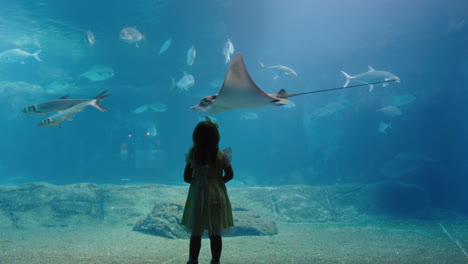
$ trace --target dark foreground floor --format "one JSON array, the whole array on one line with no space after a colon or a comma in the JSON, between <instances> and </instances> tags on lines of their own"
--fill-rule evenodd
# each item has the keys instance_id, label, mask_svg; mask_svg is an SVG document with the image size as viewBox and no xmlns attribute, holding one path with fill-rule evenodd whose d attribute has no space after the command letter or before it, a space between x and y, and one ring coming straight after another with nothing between
<instances>
[{"instance_id":1,"label":"dark foreground floor","mask_svg":"<svg viewBox=\"0 0 468 264\"><path fill-rule=\"evenodd\" d=\"M222 264L265 263L273 264L278 263L326 263L349 264L377 263L394 264L398 263L425 264L468 264L468 258L461 248L468 249L468 223L412 222L392 222L360 224L299 224L279 223L279 235L268 237L227 237L223 239L224 244ZM0 263L26 263L30 264L39 263L49 264L58 263L153 263L166 264L185 263L187 259L188 240L174 240L151 236L131 231L131 227L81 226L64 228L49 228L37 230L0 230ZM210 256L208 239L204 239L199 263L209 263ZM452 238L445 234L440 224L442 224Z\"/></svg>"}]
</instances>

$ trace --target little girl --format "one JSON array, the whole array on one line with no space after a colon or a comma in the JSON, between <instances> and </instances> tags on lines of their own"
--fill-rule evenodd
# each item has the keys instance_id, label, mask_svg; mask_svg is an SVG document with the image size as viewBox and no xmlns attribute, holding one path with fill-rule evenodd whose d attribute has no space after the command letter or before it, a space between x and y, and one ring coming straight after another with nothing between
<instances>
[{"instance_id":1,"label":"little girl","mask_svg":"<svg viewBox=\"0 0 468 264\"><path fill-rule=\"evenodd\" d=\"M181 224L191 230L189 257L187 264L198 263L198 258L201 246L201 237L206 231L210 239L212 259L211 264L219 264L222 248L221 232L233 226L233 221L231 205L226 188L225 183L231 180L234 174L230 163L231 155L231 150L227 149L223 151L219 150L218 146L220 137L216 124L209 121L203 121L198 124L193 133L193 146L188 154L186 154L186 165L184 173L184 181L191 184L189 190L182 218Z\"/></svg>"}]
</instances>

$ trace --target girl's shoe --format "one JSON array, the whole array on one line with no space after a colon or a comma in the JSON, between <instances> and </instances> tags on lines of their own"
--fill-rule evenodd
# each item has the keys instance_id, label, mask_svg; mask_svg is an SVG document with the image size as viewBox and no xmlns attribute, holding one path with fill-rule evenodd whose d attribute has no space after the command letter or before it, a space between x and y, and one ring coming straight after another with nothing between
<instances>
[{"instance_id":1,"label":"girl's shoe","mask_svg":"<svg viewBox=\"0 0 468 264\"><path fill-rule=\"evenodd\" d=\"M194 261L190 259L187 261L187 264L198 264L198 260Z\"/></svg>"}]
</instances>

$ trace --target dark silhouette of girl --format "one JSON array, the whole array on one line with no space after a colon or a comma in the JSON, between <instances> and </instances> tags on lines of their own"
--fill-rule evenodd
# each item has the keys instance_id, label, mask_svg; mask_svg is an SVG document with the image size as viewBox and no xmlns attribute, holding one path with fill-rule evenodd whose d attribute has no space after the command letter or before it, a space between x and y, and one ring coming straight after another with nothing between
<instances>
[{"instance_id":1,"label":"dark silhouette of girl","mask_svg":"<svg viewBox=\"0 0 468 264\"><path fill-rule=\"evenodd\" d=\"M219 264L222 248L222 233L234 225L233 221L231 205L226 188L225 183L231 180L234 174L230 163L231 155L231 150L227 149L222 151L218 148L220 137L216 124L209 121L203 121L198 124L193 133L193 146L188 154L186 154L186 165L184 173L184 181L191 184L190 186L182 218L181 224L191 230L189 257L188 264L198 263L198 258L201 246L201 239L204 234L209 234L212 257L211 264Z\"/></svg>"}]
</instances>

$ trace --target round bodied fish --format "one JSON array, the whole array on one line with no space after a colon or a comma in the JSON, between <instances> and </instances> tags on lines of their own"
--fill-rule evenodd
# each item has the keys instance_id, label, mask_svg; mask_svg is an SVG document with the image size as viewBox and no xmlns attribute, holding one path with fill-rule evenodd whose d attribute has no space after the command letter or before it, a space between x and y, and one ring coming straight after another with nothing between
<instances>
[{"instance_id":1,"label":"round bodied fish","mask_svg":"<svg viewBox=\"0 0 468 264\"><path fill-rule=\"evenodd\" d=\"M380 112L381 112L390 117L394 117L402 115L402 112L398 107L394 106L386 106L381 108L377 110Z\"/></svg>"},{"instance_id":2,"label":"round bodied fish","mask_svg":"<svg viewBox=\"0 0 468 264\"><path fill-rule=\"evenodd\" d=\"M186 73L184 73L184 75L176 84L173 78L172 80L172 84L171 89L176 86L180 89L180 92L184 91L188 91L189 88L193 86L194 86L195 82L194 76Z\"/></svg>"},{"instance_id":3,"label":"round bodied fish","mask_svg":"<svg viewBox=\"0 0 468 264\"><path fill-rule=\"evenodd\" d=\"M136 45L136 47L139 47L138 43L143 40L144 40L144 36L143 35L140 31L133 27L126 27L121 30L119 35L121 40L127 43Z\"/></svg>"},{"instance_id":4,"label":"round bodied fish","mask_svg":"<svg viewBox=\"0 0 468 264\"><path fill-rule=\"evenodd\" d=\"M106 80L113 77L115 74L113 69L107 66L100 65L96 65L92 67L92 68L85 72L80 75L78 79L75 83L77 83L80 78L84 77L90 81L93 82Z\"/></svg>"},{"instance_id":5,"label":"round bodied fish","mask_svg":"<svg viewBox=\"0 0 468 264\"><path fill-rule=\"evenodd\" d=\"M86 33L87 35L87 40L91 48L94 44L95 44L96 40L95 34L91 31L88 30Z\"/></svg>"},{"instance_id":6,"label":"round bodied fish","mask_svg":"<svg viewBox=\"0 0 468 264\"><path fill-rule=\"evenodd\" d=\"M165 112L169 109L168 108L165 104L156 102L148 106L155 112Z\"/></svg>"}]
</instances>

